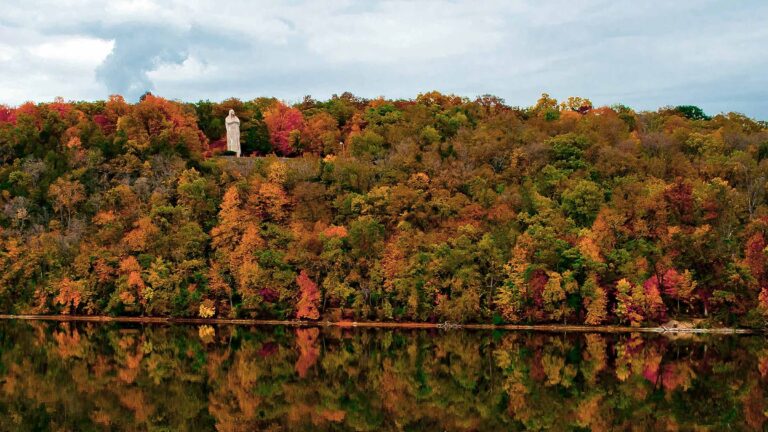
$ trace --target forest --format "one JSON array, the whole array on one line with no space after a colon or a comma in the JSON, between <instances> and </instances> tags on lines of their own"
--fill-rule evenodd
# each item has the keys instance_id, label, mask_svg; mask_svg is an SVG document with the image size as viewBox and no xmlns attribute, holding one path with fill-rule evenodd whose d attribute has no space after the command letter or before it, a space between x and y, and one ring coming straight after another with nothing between
<instances>
[{"instance_id":1,"label":"forest","mask_svg":"<svg viewBox=\"0 0 768 432\"><path fill-rule=\"evenodd\" d=\"M545 94L531 107L515 107L494 96L466 97L430 92L409 100L366 99L345 93L322 102L309 97L292 105L274 98L190 103L169 100L147 93L134 105L115 95L105 101L28 103L15 107L0 106L0 313L419 322L482 323L537 323L655 325L672 319L694 320L702 326L765 327L768 316L768 124L737 113L708 115L694 105L638 112L626 106L594 107L588 99L573 96L560 102ZM225 152L224 116L233 108L241 122L241 146L246 157L236 158Z\"/></svg>"}]
</instances>

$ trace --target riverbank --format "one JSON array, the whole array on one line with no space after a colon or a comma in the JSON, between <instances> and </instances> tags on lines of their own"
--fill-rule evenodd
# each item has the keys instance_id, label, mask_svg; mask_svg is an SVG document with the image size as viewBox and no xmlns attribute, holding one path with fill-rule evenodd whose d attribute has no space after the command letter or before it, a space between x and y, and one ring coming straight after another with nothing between
<instances>
[{"instance_id":1,"label":"riverbank","mask_svg":"<svg viewBox=\"0 0 768 432\"><path fill-rule=\"evenodd\" d=\"M546 325L514 325L435 323L403 322L373 322L337 321L270 320L244 319L195 318L155 317L121 317L99 316L49 315L18 315L0 314L0 319L7 320L39 320L44 321L118 323L164 324L227 325L249 325L264 326L281 325L299 327L336 327L426 329L450 329L540 331L548 332L621 333L638 333L709 334L761 334L765 331L759 330L732 328L693 328L660 326L656 327L600 326L550 324Z\"/></svg>"}]
</instances>

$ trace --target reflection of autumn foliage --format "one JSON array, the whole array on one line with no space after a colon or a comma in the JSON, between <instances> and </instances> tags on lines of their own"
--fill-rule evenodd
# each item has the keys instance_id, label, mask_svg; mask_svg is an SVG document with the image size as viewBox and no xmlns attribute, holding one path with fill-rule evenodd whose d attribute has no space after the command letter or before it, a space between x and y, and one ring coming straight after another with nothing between
<instances>
[{"instance_id":1,"label":"reflection of autumn foliage","mask_svg":"<svg viewBox=\"0 0 768 432\"><path fill-rule=\"evenodd\" d=\"M679 388L686 390L691 386L692 382L696 375L694 371L691 369L690 365L685 362L678 362L664 365L662 376L662 380L665 390L670 391Z\"/></svg>"},{"instance_id":2,"label":"reflection of autumn foliage","mask_svg":"<svg viewBox=\"0 0 768 432\"><path fill-rule=\"evenodd\" d=\"M402 415L404 411L408 411L408 405L405 399L412 395L411 384L406 380L401 379L401 374L397 372L397 365L393 365L393 362L387 358L382 366L382 371L379 385L384 408L391 413L395 415Z\"/></svg>"},{"instance_id":3,"label":"reflection of autumn foliage","mask_svg":"<svg viewBox=\"0 0 768 432\"><path fill-rule=\"evenodd\" d=\"M78 330L75 328L70 329L68 324L64 323L61 327L61 330L54 333L53 337L58 346L58 353L62 358L75 357L82 357L84 353L85 345L87 341L82 339Z\"/></svg>"},{"instance_id":4,"label":"reflection of autumn foliage","mask_svg":"<svg viewBox=\"0 0 768 432\"><path fill-rule=\"evenodd\" d=\"M8 429L19 430L34 421L51 430L129 429L150 430L533 430L719 430L722 424L737 430L763 430L768 407L760 365L766 349L762 338L716 338L671 340L655 335L500 333L461 331L385 330L300 328L291 333L274 327L260 327L126 326L5 322L0 327L0 412ZM218 337L201 341L212 330ZM48 415L39 417L42 408Z\"/></svg>"},{"instance_id":5,"label":"reflection of autumn foliage","mask_svg":"<svg viewBox=\"0 0 768 432\"><path fill-rule=\"evenodd\" d=\"M576 420L579 426L590 429L592 431L607 431L611 430L609 419L606 419L603 414L601 409L604 405L604 396L601 394L594 394L581 401L577 409L575 410Z\"/></svg>"},{"instance_id":6,"label":"reflection of autumn foliage","mask_svg":"<svg viewBox=\"0 0 768 432\"><path fill-rule=\"evenodd\" d=\"M584 351L584 362L582 365L582 372L588 383L595 383L599 373L603 371L607 366L607 344L604 337L598 334L585 334L586 348Z\"/></svg>"},{"instance_id":7,"label":"reflection of autumn foliage","mask_svg":"<svg viewBox=\"0 0 768 432\"><path fill-rule=\"evenodd\" d=\"M762 378L768 377L768 349L761 349L757 354L757 361L758 369Z\"/></svg>"},{"instance_id":8,"label":"reflection of autumn foliage","mask_svg":"<svg viewBox=\"0 0 768 432\"><path fill-rule=\"evenodd\" d=\"M296 371L301 378L305 377L308 370L317 362L319 355L319 347L317 346L319 333L319 329L315 328L300 328L296 330L296 340L299 350L299 357L295 366Z\"/></svg>"},{"instance_id":9,"label":"reflection of autumn foliage","mask_svg":"<svg viewBox=\"0 0 768 432\"><path fill-rule=\"evenodd\" d=\"M198 333L201 341L206 344L214 342L215 336L215 331L213 327L208 325L204 325L199 327Z\"/></svg>"},{"instance_id":10,"label":"reflection of autumn foliage","mask_svg":"<svg viewBox=\"0 0 768 432\"><path fill-rule=\"evenodd\" d=\"M744 394L743 398L745 422L752 431L764 430L764 426L768 417L768 413L766 413L766 405L768 405L765 396L765 391L761 386L752 384L750 387L749 391Z\"/></svg>"},{"instance_id":11,"label":"reflection of autumn foliage","mask_svg":"<svg viewBox=\"0 0 768 432\"><path fill-rule=\"evenodd\" d=\"M299 403L291 405L286 417L288 423L297 426L301 425L305 427L309 424L315 427L327 427L333 424L342 422L345 418L347 413L343 410L323 409L318 411L318 407L312 405Z\"/></svg>"},{"instance_id":12,"label":"reflection of autumn foliage","mask_svg":"<svg viewBox=\"0 0 768 432\"><path fill-rule=\"evenodd\" d=\"M256 354L256 347L252 344L248 344L236 352L224 370L216 370L210 377L215 380L210 383L215 388L210 395L208 409L217 420L217 429L223 431L253 430L258 420L258 410L263 402L263 397L257 394L256 388L261 378L268 373L260 359Z\"/></svg>"},{"instance_id":13,"label":"reflection of autumn foliage","mask_svg":"<svg viewBox=\"0 0 768 432\"><path fill-rule=\"evenodd\" d=\"M146 401L144 393L139 388L127 388L120 396L120 401L122 405L134 412L135 419L137 422L142 423L146 421L153 412L153 407Z\"/></svg>"},{"instance_id":14,"label":"reflection of autumn foliage","mask_svg":"<svg viewBox=\"0 0 768 432\"><path fill-rule=\"evenodd\" d=\"M118 375L119 379L126 383L133 383L140 372L140 367L145 354L142 348L141 340L138 340L131 336L125 336L119 340L118 345L123 353L122 364L118 371Z\"/></svg>"}]
</instances>

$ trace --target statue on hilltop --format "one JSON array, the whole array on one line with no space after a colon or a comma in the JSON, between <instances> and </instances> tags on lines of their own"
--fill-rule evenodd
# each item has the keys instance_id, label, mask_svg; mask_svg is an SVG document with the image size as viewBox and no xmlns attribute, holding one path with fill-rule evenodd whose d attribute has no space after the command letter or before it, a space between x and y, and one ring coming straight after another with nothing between
<instances>
[{"instance_id":1,"label":"statue on hilltop","mask_svg":"<svg viewBox=\"0 0 768 432\"><path fill-rule=\"evenodd\" d=\"M229 114L225 119L225 123L227 139L227 150L236 153L237 157L241 157L240 134L240 120L235 114L234 110L230 109Z\"/></svg>"}]
</instances>

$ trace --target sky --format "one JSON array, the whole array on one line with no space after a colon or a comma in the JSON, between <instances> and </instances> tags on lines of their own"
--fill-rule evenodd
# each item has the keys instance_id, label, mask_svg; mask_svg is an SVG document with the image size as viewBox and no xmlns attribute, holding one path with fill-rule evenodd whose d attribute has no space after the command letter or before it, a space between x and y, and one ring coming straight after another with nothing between
<instances>
[{"instance_id":1,"label":"sky","mask_svg":"<svg viewBox=\"0 0 768 432\"><path fill-rule=\"evenodd\" d=\"M362 97L414 98L417 94L433 90L470 97L492 93L514 106L531 106L544 91L559 99L575 96L587 97L597 106L621 103L640 110L687 104L700 106L709 114L734 111L768 121L768 0L725 1L523 0L378 1L312 0L256 1L242 0L4 0L0 17L0 104L15 105L28 101L105 99L109 94L121 94L132 101L148 90L163 97L188 101L274 96L293 103L308 94L320 100L347 91Z\"/></svg>"}]
</instances>

